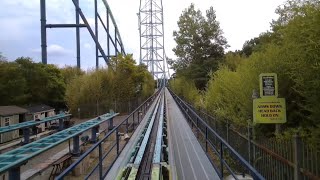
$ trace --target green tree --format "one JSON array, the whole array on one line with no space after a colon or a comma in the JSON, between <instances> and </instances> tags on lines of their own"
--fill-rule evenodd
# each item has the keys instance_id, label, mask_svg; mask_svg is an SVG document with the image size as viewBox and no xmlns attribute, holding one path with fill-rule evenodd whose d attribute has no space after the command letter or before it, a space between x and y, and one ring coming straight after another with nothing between
<instances>
[{"instance_id":1,"label":"green tree","mask_svg":"<svg viewBox=\"0 0 320 180\"><path fill-rule=\"evenodd\" d=\"M64 81L66 84L70 83L73 79L78 78L76 77L86 74L82 70L76 67L68 66L66 66L61 69L59 70L61 70L61 74L63 77Z\"/></svg>"},{"instance_id":2,"label":"green tree","mask_svg":"<svg viewBox=\"0 0 320 180\"><path fill-rule=\"evenodd\" d=\"M208 79L208 73L212 71L217 71L219 62L223 59L224 53L224 49L227 45L227 40L223 37L223 33L216 18L215 12L211 6L206 12L206 17L203 16L200 10L195 10L193 3L187 9L183 11L179 19L178 24L179 30L172 32L177 45L173 50L178 58L172 64L178 75L182 75L188 79L194 80L197 88L202 89L205 87Z\"/></svg>"},{"instance_id":3,"label":"green tree","mask_svg":"<svg viewBox=\"0 0 320 180\"><path fill-rule=\"evenodd\" d=\"M142 65L137 66L131 55L121 56L113 57L110 61L110 66L106 69L93 70L83 75L77 76L71 79L70 83L68 83L66 93L65 99L70 110L73 114L78 114L77 110L80 108L82 117L85 116L95 116L99 114L105 113L111 109L118 111L121 106L127 105L134 99L140 98L144 99L150 96L154 91L153 85L154 81L152 75L147 70L146 66Z\"/></svg>"}]
</instances>

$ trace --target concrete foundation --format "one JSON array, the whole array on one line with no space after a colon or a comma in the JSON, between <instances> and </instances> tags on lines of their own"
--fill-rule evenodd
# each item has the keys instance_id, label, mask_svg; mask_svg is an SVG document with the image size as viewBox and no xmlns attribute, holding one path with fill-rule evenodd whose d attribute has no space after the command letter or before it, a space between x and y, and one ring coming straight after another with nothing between
<instances>
[{"instance_id":1,"label":"concrete foundation","mask_svg":"<svg viewBox=\"0 0 320 180\"><path fill-rule=\"evenodd\" d=\"M74 176L78 176L83 175L85 174L87 169L86 170L87 166L88 168L89 158L86 158L78 164L74 169L72 172L73 177ZM72 163L78 160L78 157L72 157L71 159Z\"/></svg>"}]
</instances>

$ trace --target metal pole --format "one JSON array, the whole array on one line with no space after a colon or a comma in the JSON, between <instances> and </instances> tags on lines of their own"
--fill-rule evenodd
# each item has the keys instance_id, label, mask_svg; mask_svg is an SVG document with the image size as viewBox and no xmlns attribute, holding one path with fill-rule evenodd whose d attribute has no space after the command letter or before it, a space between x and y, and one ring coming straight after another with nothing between
<instances>
[{"instance_id":1,"label":"metal pole","mask_svg":"<svg viewBox=\"0 0 320 180\"><path fill-rule=\"evenodd\" d=\"M107 8L106 12L107 10L106 14L107 12L106 16L107 22L107 55L109 60L110 58L110 39L109 24L109 11Z\"/></svg>"},{"instance_id":2,"label":"metal pole","mask_svg":"<svg viewBox=\"0 0 320 180\"><path fill-rule=\"evenodd\" d=\"M59 121L59 131L63 130L64 126L63 128L63 119L60 118Z\"/></svg>"},{"instance_id":3,"label":"metal pole","mask_svg":"<svg viewBox=\"0 0 320 180\"><path fill-rule=\"evenodd\" d=\"M9 180L20 180L20 167L15 167L11 169L9 171Z\"/></svg>"},{"instance_id":4,"label":"metal pole","mask_svg":"<svg viewBox=\"0 0 320 180\"><path fill-rule=\"evenodd\" d=\"M97 140L97 135L99 127L100 126L95 126L97 127L93 127L91 130L91 143L95 143Z\"/></svg>"},{"instance_id":5,"label":"metal pole","mask_svg":"<svg viewBox=\"0 0 320 180\"><path fill-rule=\"evenodd\" d=\"M86 25L89 32L89 33L98 47L99 50L101 55L104 59L107 62L105 63L109 63L105 53L94 33L91 28L85 16L79 7L78 4L76 4L75 0L72 0L74 4L76 7L77 8L79 9L79 14L85 25Z\"/></svg>"},{"instance_id":6,"label":"metal pole","mask_svg":"<svg viewBox=\"0 0 320 180\"><path fill-rule=\"evenodd\" d=\"M119 143L120 139L119 136L120 138L119 132L118 128L117 130L116 128L116 145L117 155L119 155Z\"/></svg>"},{"instance_id":7,"label":"metal pole","mask_svg":"<svg viewBox=\"0 0 320 180\"><path fill-rule=\"evenodd\" d=\"M250 125L250 121L248 121L248 133L247 131L248 137L248 161L251 165L251 148L252 134L252 130Z\"/></svg>"},{"instance_id":8,"label":"metal pole","mask_svg":"<svg viewBox=\"0 0 320 180\"><path fill-rule=\"evenodd\" d=\"M28 128L24 128L23 130L24 140L24 144L28 144L30 141L30 129Z\"/></svg>"},{"instance_id":9,"label":"metal pole","mask_svg":"<svg viewBox=\"0 0 320 180\"><path fill-rule=\"evenodd\" d=\"M99 179L102 179L103 167L103 165L102 160L103 162L102 157L102 145L100 142L99 147Z\"/></svg>"},{"instance_id":10,"label":"metal pole","mask_svg":"<svg viewBox=\"0 0 320 180\"><path fill-rule=\"evenodd\" d=\"M108 127L109 125L108 129L111 130L113 129L113 119L112 117L109 121L109 124Z\"/></svg>"},{"instance_id":11,"label":"metal pole","mask_svg":"<svg viewBox=\"0 0 320 180\"><path fill-rule=\"evenodd\" d=\"M114 31L115 35L114 33L115 41L115 55L117 56L118 55L117 42L118 41L117 38L117 28L115 28L115 33Z\"/></svg>"},{"instance_id":12,"label":"metal pole","mask_svg":"<svg viewBox=\"0 0 320 180\"><path fill-rule=\"evenodd\" d=\"M206 143L205 141L206 152L208 152L208 130L206 126L205 131L205 135Z\"/></svg>"},{"instance_id":13,"label":"metal pole","mask_svg":"<svg viewBox=\"0 0 320 180\"><path fill-rule=\"evenodd\" d=\"M81 66L80 57L81 53L80 50L80 27L76 27L76 41L77 57L77 68L81 69L80 68ZM76 25L78 26L80 23L79 9L76 7L75 6L76 18ZM76 2L78 5L79 7L79 0L76 0Z\"/></svg>"},{"instance_id":14,"label":"metal pole","mask_svg":"<svg viewBox=\"0 0 320 180\"><path fill-rule=\"evenodd\" d=\"M223 159L223 153L224 155L223 150L223 144L224 143L220 142L220 159L221 157L220 161L220 165L221 169L220 168L221 172L220 170L221 175L221 179L223 179L224 174L223 176L224 169L223 166L224 168Z\"/></svg>"},{"instance_id":15,"label":"metal pole","mask_svg":"<svg viewBox=\"0 0 320 180\"><path fill-rule=\"evenodd\" d=\"M42 62L43 64L47 64L47 43L46 26L46 0L40 0L40 5L41 27L41 46L42 58Z\"/></svg>"},{"instance_id":16,"label":"metal pole","mask_svg":"<svg viewBox=\"0 0 320 180\"><path fill-rule=\"evenodd\" d=\"M80 139L78 134L77 136L73 137L73 154L77 156L80 154Z\"/></svg>"},{"instance_id":17,"label":"metal pole","mask_svg":"<svg viewBox=\"0 0 320 180\"><path fill-rule=\"evenodd\" d=\"M94 0L94 4L95 8L94 7L95 11L95 34L97 39L99 39L98 36L98 11L97 13L98 9L97 0ZM96 69L100 68L99 67L99 59L98 55L99 57L98 51L98 47L96 43L96 50L95 48L96 58Z\"/></svg>"}]
</instances>

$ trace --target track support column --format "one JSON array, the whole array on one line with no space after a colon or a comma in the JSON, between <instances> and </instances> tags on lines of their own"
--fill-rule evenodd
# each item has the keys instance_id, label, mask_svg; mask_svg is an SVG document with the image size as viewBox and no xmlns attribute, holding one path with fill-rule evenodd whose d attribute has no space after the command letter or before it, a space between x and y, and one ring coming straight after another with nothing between
<instances>
[{"instance_id":1,"label":"track support column","mask_svg":"<svg viewBox=\"0 0 320 180\"><path fill-rule=\"evenodd\" d=\"M77 136L73 137L73 153L72 151L73 155L78 156L80 155L80 138L78 134Z\"/></svg>"},{"instance_id":2,"label":"track support column","mask_svg":"<svg viewBox=\"0 0 320 180\"><path fill-rule=\"evenodd\" d=\"M97 142L97 135L99 128L99 126L95 126L97 127L93 127L91 131L91 143L93 143Z\"/></svg>"},{"instance_id":3,"label":"track support column","mask_svg":"<svg viewBox=\"0 0 320 180\"><path fill-rule=\"evenodd\" d=\"M108 128L108 130L112 130L114 128L113 123L113 119L112 117L109 121Z\"/></svg>"},{"instance_id":4,"label":"track support column","mask_svg":"<svg viewBox=\"0 0 320 180\"><path fill-rule=\"evenodd\" d=\"M30 128L24 128L23 131L24 138L24 142L22 143L26 144L30 143Z\"/></svg>"},{"instance_id":5,"label":"track support column","mask_svg":"<svg viewBox=\"0 0 320 180\"><path fill-rule=\"evenodd\" d=\"M64 128L64 124L63 123L64 119L60 118L59 121L59 131L63 130Z\"/></svg>"},{"instance_id":6,"label":"track support column","mask_svg":"<svg viewBox=\"0 0 320 180\"><path fill-rule=\"evenodd\" d=\"M9 171L9 180L20 180L20 167L15 167L11 169Z\"/></svg>"}]
</instances>

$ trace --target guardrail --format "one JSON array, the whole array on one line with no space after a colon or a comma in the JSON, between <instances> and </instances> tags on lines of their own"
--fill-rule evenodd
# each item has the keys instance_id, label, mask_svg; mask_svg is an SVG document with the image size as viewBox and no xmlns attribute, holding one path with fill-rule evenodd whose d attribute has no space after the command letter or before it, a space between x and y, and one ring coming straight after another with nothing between
<instances>
[{"instance_id":1,"label":"guardrail","mask_svg":"<svg viewBox=\"0 0 320 180\"><path fill-rule=\"evenodd\" d=\"M20 179L20 166L25 163L32 158L68 140L69 139L73 138L73 142L74 154L80 153L80 147L79 138L80 134L88 130L92 129L92 134L94 134L92 140L96 139L97 128L101 123L111 119L119 113L108 114L102 115L93 119L77 125L41 139L33 142L29 144L13 150L0 155L0 174L4 172L9 171L9 180L13 180Z\"/></svg>"},{"instance_id":2,"label":"guardrail","mask_svg":"<svg viewBox=\"0 0 320 180\"><path fill-rule=\"evenodd\" d=\"M127 140L120 148L120 138L121 134L128 133L134 131L137 126L143 118L146 113L154 100L155 100L160 91L160 88L157 92L150 97L142 104L137 108L125 119L118 125L111 130L100 140L92 146L84 153L72 164L66 169L58 176L57 175L56 180L62 179L70 173L94 151L98 149L98 160L97 164L93 166L89 173L83 179L89 179L90 177L95 175L94 179L104 179L114 163L128 142ZM112 145L106 149L108 150L104 152L104 145L110 138L115 136L116 138L115 142L111 144ZM104 164L104 160L115 150L115 157L106 165ZM119 132L124 125L124 133Z\"/></svg>"},{"instance_id":3,"label":"guardrail","mask_svg":"<svg viewBox=\"0 0 320 180\"><path fill-rule=\"evenodd\" d=\"M62 130L63 128L63 120L72 115L70 114L66 114L62 113L54 116L44 118L38 121L28 121L20 123L2 127L0 127L0 134L1 134L12 131L22 129L23 131L24 140L24 144L26 144L30 142L30 128L40 124L57 120L59 120L59 130Z\"/></svg>"},{"instance_id":4,"label":"guardrail","mask_svg":"<svg viewBox=\"0 0 320 180\"><path fill-rule=\"evenodd\" d=\"M225 175L231 174L233 178L238 179L238 175L250 174L255 180L264 180L265 178L255 169L235 150L221 137L191 108L180 98L173 92L169 89L168 89L180 108L187 120L191 124L192 130L195 126L195 132L198 139L203 148L218 174L221 179L223 179ZM243 167L240 169L234 169L234 163L238 163L242 166L235 166L237 167Z\"/></svg>"},{"instance_id":5,"label":"guardrail","mask_svg":"<svg viewBox=\"0 0 320 180\"><path fill-rule=\"evenodd\" d=\"M293 135L291 139L263 138L259 136L253 137L252 128L235 126L227 120L218 119L201 110L194 108L190 103L184 102L192 109L216 132L230 144L247 161L267 179L274 180L281 179L285 180L290 179L301 179L305 180L310 179L320 179L320 164L318 160L320 157L320 151L319 147L310 146L304 139L297 135Z\"/></svg>"}]
</instances>

